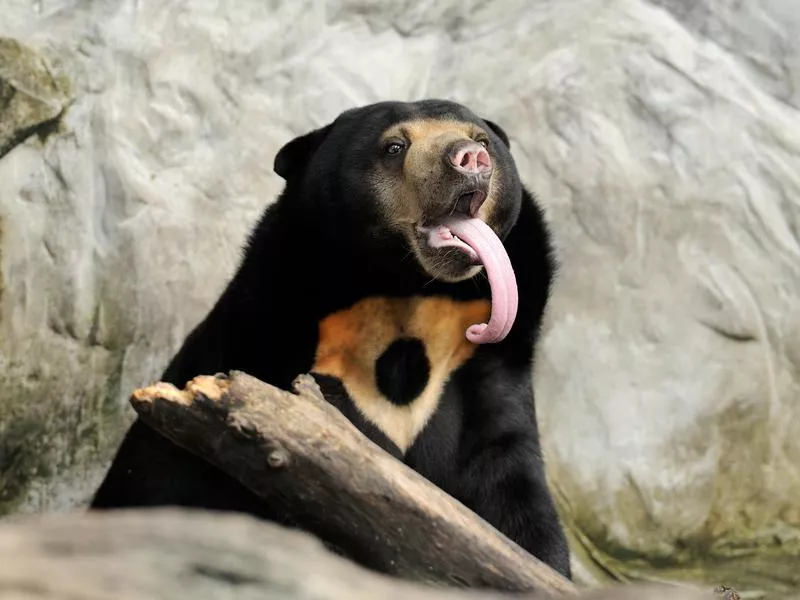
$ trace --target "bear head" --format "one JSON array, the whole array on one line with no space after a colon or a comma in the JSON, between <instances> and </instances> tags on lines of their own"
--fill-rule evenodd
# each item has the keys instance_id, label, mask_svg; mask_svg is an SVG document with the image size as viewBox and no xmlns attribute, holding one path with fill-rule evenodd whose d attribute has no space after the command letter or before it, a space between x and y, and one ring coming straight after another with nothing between
<instances>
[{"instance_id":1,"label":"bear head","mask_svg":"<svg viewBox=\"0 0 800 600\"><path fill-rule=\"evenodd\" d=\"M436 243L432 232L450 218L462 215L483 220L502 240L512 227L520 208L522 187L510 149L508 136L497 124L477 116L464 106L444 100L426 100L415 102L382 102L345 111L331 123L292 140L280 149L275 159L274 170L289 183L304 187L302 197L315 204L309 210L332 211L330 223L338 223L347 218L359 226L346 228L369 239L361 247L367 249L374 244L388 244L400 237L429 276L442 281L457 282L474 276L481 268L479 260L466 244L459 244L457 235L452 243Z\"/></svg>"},{"instance_id":2,"label":"bear head","mask_svg":"<svg viewBox=\"0 0 800 600\"><path fill-rule=\"evenodd\" d=\"M512 267L502 243L518 218L524 191L511 153L508 135L496 124L451 101L431 99L413 102L381 102L345 111L331 123L291 140L279 150L274 162L274 171L287 181L284 196L296 205L295 210L313 215L314 229L305 230L306 236L314 236L316 245L331 256L348 246L350 261L382 261L382 268L389 269L415 263L420 276L450 284L468 280L485 269L492 288L494 318L485 334L471 333L473 338L498 341L507 335L517 308L517 291ZM412 255L417 261L405 260Z\"/></svg>"}]
</instances>

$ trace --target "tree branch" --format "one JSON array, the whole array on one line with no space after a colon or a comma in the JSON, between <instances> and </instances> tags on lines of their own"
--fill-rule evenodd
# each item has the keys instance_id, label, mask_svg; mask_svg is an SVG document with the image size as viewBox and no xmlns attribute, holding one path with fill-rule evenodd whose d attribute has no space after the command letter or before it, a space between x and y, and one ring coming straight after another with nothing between
<instances>
[{"instance_id":1,"label":"tree branch","mask_svg":"<svg viewBox=\"0 0 800 600\"><path fill-rule=\"evenodd\" d=\"M575 594L574 586L447 494L371 442L323 398L311 375L297 377L293 394L274 387L239 371L229 375L196 377L183 391L163 382L133 393L131 403L143 420L173 442L209 461L263 498L275 498L279 489L280 505L297 525L325 540L336 539L341 549L374 570L416 581L510 591L538 591L554 594Z\"/></svg>"}]
</instances>

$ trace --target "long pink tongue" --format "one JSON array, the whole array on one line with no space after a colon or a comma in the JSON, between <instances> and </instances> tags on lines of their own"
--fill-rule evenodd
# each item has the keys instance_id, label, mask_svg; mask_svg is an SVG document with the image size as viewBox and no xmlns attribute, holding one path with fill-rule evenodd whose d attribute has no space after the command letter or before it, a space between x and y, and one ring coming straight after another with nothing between
<instances>
[{"instance_id":1,"label":"long pink tongue","mask_svg":"<svg viewBox=\"0 0 800 600\"><path fill-rule=\"evenodd\" d=\"M503 340L509 333L514 323L518 307L518 290L514 271L509 258L501 241L490 227L479 218L451 217L442 224L474 250L487 272L491 289L492 305L489 323L474 324L468 328L466 334L467 339L475 344L495 343Z\"/></svg>"}]
</instances>

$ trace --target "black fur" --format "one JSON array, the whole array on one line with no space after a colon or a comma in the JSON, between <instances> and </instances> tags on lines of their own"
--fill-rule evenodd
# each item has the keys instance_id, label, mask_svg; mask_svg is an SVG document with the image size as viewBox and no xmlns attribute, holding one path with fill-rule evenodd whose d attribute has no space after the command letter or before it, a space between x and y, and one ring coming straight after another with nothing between
<instances>
[{"instance_id":1,"label":"black fur","mask_svg":"<svg viewBox=\"0 0 800 600\"><path fill-rule=\"evenodd\" d=\"M447 383L439 409L404 457L382 433L366 422L347 401L346 394L334 378L320 378L328 398L370 438L456 498L536 556L566 576L570 576L568 547L546 481L536 421L532 383L533 353L554 272L548 232L539 208L518 179L503 130L456 104L436 100L414 103L382 103L345 112L332 124L290 142L277 155L274 168L287 182L279 201L268 207L251 234L240 268L205 320L195 327L161 378L180 387L196 375L240 370L287 390L296 375L309 371L313 362L320 318L369 296L440 295L464 300L490 297L485 275L456 284L433 281L409 256L404 238L387 230L367 183L378 159L377 136L391 123L418 116L465 119L490 128L494 161L507 171L501 212L504 225L501 234L516 273L519 291L518 315L510 335L500 343L483 345ZM93 502L93 508L175 505L242 511L286 523L286 515L204 461L179 448L137 421L131 428Z\"/></svg>"},{"instance_id":2,"label":"black fur","mask_svg":"<svg viewBox=\"0 0 800 600\"><path fill-rule=\"evenodd\" d=\"M423 391L429 380L430 365L424 344L417 338L402 338L394 341L377 360L375 370L377 386L387 399L400 406L407 405L417 398Z\"/></svg>"}]
</instances>

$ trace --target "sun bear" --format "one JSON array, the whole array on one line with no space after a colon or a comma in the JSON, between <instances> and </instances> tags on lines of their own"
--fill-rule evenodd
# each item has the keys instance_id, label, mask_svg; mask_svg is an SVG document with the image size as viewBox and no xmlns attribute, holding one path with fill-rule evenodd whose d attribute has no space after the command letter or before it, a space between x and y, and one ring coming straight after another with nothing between
<instances>
[{"instance_id":1,"label":"sun bear","mask_svg":"<svg viewBox=\"0 0 800 600\"><path fill-rule=\"evenodd\" d=\"M275 156L274 170L286 183L277 201L267 207L251 234L237 272L204 320L190 333L161 378L181 388L194 376L239 370L286 390L298 374L312 372L329 400L370 439L471 509L515 542L565 576L571 577L567 542L545 478L535 411L532 378L534 351L555 268L549 233L540 208L521 182L504 129L459 104L441 99L412 102L382 102L347 110L330 123L287 142ZM289 525L291 518L200 458L176 446L138 420L130 428L91 504L94 509L171 505L243 512Z\"/></svg>"}]
</instances>

